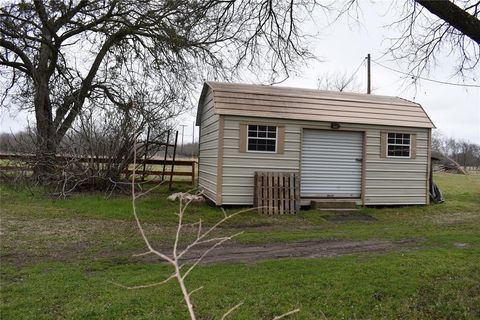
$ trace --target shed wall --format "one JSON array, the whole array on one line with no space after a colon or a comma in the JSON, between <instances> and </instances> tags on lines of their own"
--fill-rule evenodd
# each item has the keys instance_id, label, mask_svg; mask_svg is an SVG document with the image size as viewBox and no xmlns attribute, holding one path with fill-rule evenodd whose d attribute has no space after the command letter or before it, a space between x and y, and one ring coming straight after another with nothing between
<instances>
[{"instance_id":1,"label":"shed wall","mask_svg":"<svg viewBox=\"0 0 480 320\"><path fill-rule=\"evenodd\" d=\"M331 130L329 121L327 122L258 118L235 116L224 116L224 143L222 185L222 204L253 205L253 177L255 171L283 171L298 172L300 168L302 132L304 128ZM427 186L428 178L427 169L429 129L353 124L342 124L340 130L360 131L365 132L364 187L364 205L423 204L427 203ZM283 154L257 153L241 153L239 148L240 136L240 123L253 123L270 123L274 125L285 125L285 149ZM408 132L416 135L417 141L416 159L380 158L380 131L401 132Z\"/></svg>"},{"instance_id":2,"label":"shed wall","mask_svg":"<svg viewBox=\"0 0 480 320\"><path fill-rule=\"evenodd\" d=\"M219 138L219 115L215 114L212 91L209 89L203 101L204 101L200 118L199 149L199 176L198 181L200 190L203 190L204 195L211 200L215 202L216 200L217 186L217 166Z\"/></svg>"}]
</instances>

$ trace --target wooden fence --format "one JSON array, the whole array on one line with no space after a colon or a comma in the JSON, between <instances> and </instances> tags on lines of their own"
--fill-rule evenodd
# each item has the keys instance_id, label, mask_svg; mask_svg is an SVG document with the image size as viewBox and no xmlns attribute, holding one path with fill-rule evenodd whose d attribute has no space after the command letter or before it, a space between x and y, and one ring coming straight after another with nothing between
<instances>
[{"instance_id":1,"label":"wooden fence","mask_svg":"<svg viewBox=\"0 0 480 320\"><path fill-rule=\"evenodd\" d=\"M141 159L137 165L159 165L175 169L173 170L144 170L140 168L136 170L136 174L143 177L148 176L168 176L166 177L174 176L189 177L190 182L195 186L196 169L197 161L193 160L181 160L147 159L145 160ZM35 155L22 155L0 154L0 160L8 160L15 163L8 163L0 165L0 170L5 171L29 171L33 169L26 164L33 162L35 159ZM80 163L107 163L111 162L111 159L98 157L93 158L87 157L77 157L62 155L56 157L62 161L74 161ZM134 172L130 169L123 172L128 175L130 175ZM180 166L184 170L178 170Z\"/></svg>"},{"instance_id":2,"label":"wooden fence","mask_svg":"<svg viewBox=\"0 0 480 320\"><path fill-rule=\"evenodd\" d=\"M255 172L254 195L254 206L258 208L258 212L266 214L293 214L299 211L300 207L300 181L298 173L284 172Z\"/></svg>"}]
</instances>

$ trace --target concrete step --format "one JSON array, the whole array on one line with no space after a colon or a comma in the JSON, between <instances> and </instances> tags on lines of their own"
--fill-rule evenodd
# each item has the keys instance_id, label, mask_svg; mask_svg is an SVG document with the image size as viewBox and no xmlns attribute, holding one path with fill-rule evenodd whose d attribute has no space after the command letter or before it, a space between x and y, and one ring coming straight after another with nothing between
<instances>
[{"instance_id":1,"label":"concrete step","mask_svg":"<svg viewBox=\"0 0 480 320\"><path fill-rule=\"evenodd\" d=\"M347 213L356 212L360 210L357 208L348 208L344 209L334 208L320 208L317 210L322 211L326 211L340 213Z\"/></svg>"}]
</instances>

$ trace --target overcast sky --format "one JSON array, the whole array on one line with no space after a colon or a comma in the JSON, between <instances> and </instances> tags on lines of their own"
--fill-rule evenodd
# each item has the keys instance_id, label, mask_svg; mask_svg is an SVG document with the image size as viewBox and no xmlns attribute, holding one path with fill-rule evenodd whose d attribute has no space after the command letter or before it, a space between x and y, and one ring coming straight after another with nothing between
<instances>
[{"instance_id":1,"label":"overcast sky","mask_svg":"<svg viewBox=\"0 0 480 320\"><path fill-rule=\"evenodd\" d=\"M388 2L380 2L372 3L365 1L362 5L362 11L361 24L349 23L345 20L339 21L330 28L319 30L319 35L311 44L315 55L323 61L312 61L303 69L280 85L315 89L317 85L317 78L328 73L345 72L351 75L369 52L373 59L396 70L401 68L387 57L381 58L388 47L388 42L384 39L396 31L383 27L394 20L398 16L388 10ZM422 81L416 86L407 86L403 75L381 67L372 63L372 80L373 94L399 96L420 103L424 108L440 132L448 136L480 143L480 88L472 88L444 85L432 82ZM455 61L450 61L447 56L439 61L439 65L426 77L437 80L457 83L461 83L460 79L451 77L452 69ZM9 114L3 110L0 119L1 131L18 131L25 127L28 116L24 114ZM196 110L192 111L178 119L178 124L185 124L185 142L192 141L192 125ZM366 90L366 67L362 66L357 74L361 90ZM322 23L309 25L313 33L322 28ZM243 79L247 83L252 83L254 79ZM478 78L476 83L468 81L473 84L480 85ZM319 16L319 22L325 19ZM202 84L198 83L199 92Z\"/></svg>"},{"instance_id":2,"label":"overcast sky","mask_svg":"<svg viewBox=\"0 0 480 320\"><path fill-rule=\"evenodd\" d=\"M315 54L321 61L313 61L297 75L291 77L280 85L317 89L317 78L327 74L342 72L352 75L369 52L374 60L378 60L382 64L397 70L402 68L384 54L389 45L385 38L394 36L391 29L383 27L392 22L399 15L389 10L390 2L378 2L372 3L365 0L362 4L362 14L359 25L352 20L343 19L334 24L329 28L321 30L312 45ZM480 88L470 88L446 85L421 80L416 87L405 81L404 75L389 70L372 63L372 80L373 94L397 96L420 103L424 108L440 132L448 136L467 140L471 142L480 143ZM456 62L444 56L438 63L437 67L425 76L431 79L456 83L462 83L462 79L452 78L452 68ZM182 118L181 122L188 125L186 132L186 140L191 141L192 123L196 110L193 110L190 115ZM366 83L367 73L365 63L356 74L361 90L366 91ZM310 28L321 29L321 25L312 24ZM477 77L477 82L469 81L469 83L480 85ZM245 82L255 81L246 79Z\"/></svg>"}]
</instances>

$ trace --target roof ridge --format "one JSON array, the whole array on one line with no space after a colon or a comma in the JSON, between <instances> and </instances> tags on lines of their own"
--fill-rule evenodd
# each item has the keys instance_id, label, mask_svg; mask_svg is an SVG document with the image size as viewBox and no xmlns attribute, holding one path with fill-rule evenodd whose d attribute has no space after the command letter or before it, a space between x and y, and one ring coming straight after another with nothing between
<instances>
[{"instance_id":1,"label":"roof ridge","mask_svg":"<svg viewBox=\"0 0 480 320\"><path fill-rule=\"evenodd\" d=\"M216 114L247 116L266 118L284 118L301 120L324 121L334 121L348 123L356 123L410 127L433 128L434 124L420 104L397 96L388 96L340 92L281 86L211 81L205 83L199 103L199 111L201 111L204 97L208 90L213 93L213 101ZM197 112L197 123L199 119Z\"/></svg>"},{"instance_id":2,"label":"roof ridge","mask_svg":"<svg viewBox=\"0 0 480 320\"><path fill-rule=\"evenodd\" d=\"M284 89L289 89L293 90L310 92L315 93L322 93L348 96L348 95L364 97L367 98L372 97L377 98L400 99L407 102L418 105L418 103L412 101L398 96L380 95L376 94L372 94L353 92L349 92L329 90L324 90L308 88L290 86L272 85L261 84L241 83L236 82L214 81L205 81L209 86L219 84L217 85L238 86L242 86L256 88L265 88L277 90Z\"/></svg>"}]
</instances>

